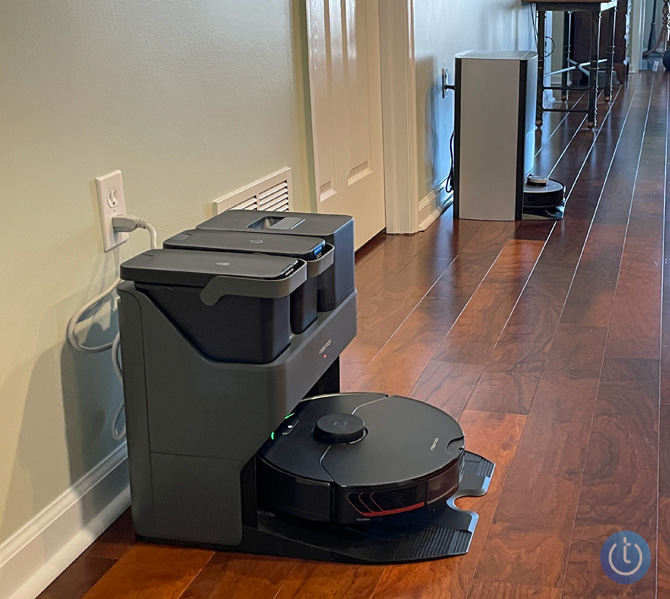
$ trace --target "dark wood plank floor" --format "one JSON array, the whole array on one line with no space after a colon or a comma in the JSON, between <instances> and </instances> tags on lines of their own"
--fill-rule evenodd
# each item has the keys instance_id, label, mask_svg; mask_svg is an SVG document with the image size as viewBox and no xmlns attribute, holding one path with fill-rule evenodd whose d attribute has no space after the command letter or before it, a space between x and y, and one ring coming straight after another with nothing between
<instances>
[{"instance_id":1,"label":"dark wood plank floor","mask_svg":"<svg viewBox=\"0 0 670 599\"><path fill-rule=\"evenodd\" d=\"M460 500L460 505L481 515L469 554L458 558L401 566L355 566L253 556L135 543L129 515L125 514L41 595L41 599L213 598L278 599L532 599L669 598L670 594L670 318L669 248L663 242L670 223L665 211L668 158L669 75L644 72L619 89L611 106L599 103L600 129L589 132L581 115L549 115L538 134L537 171L565 182L569 195L564 221L559 223L454 221L450 209L424 233L413 236L379 236L358 252L359 334L342 356L343 388L406 394L441 407L459 419L465 431L468 447L495 461L498 468L487 496ZM626 587L610 581L600 569L599 554L605 538L626 528L640 533L652 548L652 568L640 582Z\"/></svg>"}]
</instances>

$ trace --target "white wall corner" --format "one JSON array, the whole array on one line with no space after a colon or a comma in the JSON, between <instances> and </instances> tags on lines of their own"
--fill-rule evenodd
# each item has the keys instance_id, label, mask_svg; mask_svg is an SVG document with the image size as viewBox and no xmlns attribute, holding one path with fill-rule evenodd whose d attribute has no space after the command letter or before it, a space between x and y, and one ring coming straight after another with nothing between
<instances>
[{"instance_id":1,"label":"white wall corner","mask_svg":"<svg viewBox=\"0 0 670 599\"><path fill-rule=\"evenodd\" d=\"M414 0L403 2L380 2L380 25L381 66L386 220L386 233L414 233L419 231L418 164L418 150L416 114L416 75L414 25Z\"/></svg>"},{"instance_id":2,"label":"white wall corner","mask_svg":"<svg viewBox=\"0 0 670 599\"><path fill-rule=\"evenodd\" d=\"M633 0L632 5L632 12L630 22L630 41L629 45L630 65L629 73L634 74L638 72L640 68L644 48L645 36L646 4L646 0Z\"/></svg>"},{"instance_id":3,"label":"white wall corner","mask_svg":"<svg viewBox=\"0 0 670 599\"><path fill-rule=\"evenodd\" d=\"M107 528L117 519L130 504L126 445L122 444L12 536L0 545L0 599L33 599L61 573Z\"/></svg>"},{"instance_id":4,"label":"white wall corner","mask_svg":"<svg viewBox=\"0 0 670 599\"><path fill-rule=\"evenodd\" d=\"M419 230L424 232L453 202L453 192L446 192L446 181L443 181L441 184L429 192L419 203Z\"/></svg>"},{"instance_id":5,"label":"white wall corner","mask_svg":"<svg viewBox=\"0 0 670 599\"><path fill-rule=\"evenodd\" d=\"M562 21L559 20L559 26L557 30L554 26L554 18L556 14L562 19L562 13L555 13L549 10L546 14L545 29L545 33L546 39L544 40L545 50L545 76L544 85L550 85L554 84L550 73L558 69L554 59L560 59L560 46L557 45L555 34L561 36L558 44L562 44ZM543 95L543 106L551 107L554 100L554 94L552 90L544 90ZM554 49L548 57L547 54L547 39L551 39L554 45ZM537 39L537 45L541 41ZM538 18L535 14L533 18ZM540 85L540 81L538 81L538 86ZM559 46L559 50L555 49ZM561 76L554 76L560 78Z\"/></svg>"}]
</instances>

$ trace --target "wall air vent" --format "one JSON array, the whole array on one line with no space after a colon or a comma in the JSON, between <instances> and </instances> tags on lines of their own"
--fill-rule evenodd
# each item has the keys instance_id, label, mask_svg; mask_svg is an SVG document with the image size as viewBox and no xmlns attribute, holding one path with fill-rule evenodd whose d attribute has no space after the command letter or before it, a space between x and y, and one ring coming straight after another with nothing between
<instances>
[{"instance_id":1,"label":"wall air vent","mask_svg":"<svg viewBox=\"0 0 670 599\"><path fill-rule=\"evenodd\" d=\"M219 198L213 202L214 214L219 214L228 209L258 210L275 211L287 211L293 208L291 169L287 167L261 180L255 182L236 191Z\"/></svg>"}]
</instances>

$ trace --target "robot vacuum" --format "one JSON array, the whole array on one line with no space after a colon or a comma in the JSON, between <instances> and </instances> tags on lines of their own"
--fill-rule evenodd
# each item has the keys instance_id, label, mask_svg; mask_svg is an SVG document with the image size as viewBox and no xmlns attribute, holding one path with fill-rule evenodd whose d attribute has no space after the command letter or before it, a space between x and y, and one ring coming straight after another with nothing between
<instances>
[{"instance_id":1,"label":"robot vacuum","mask_svg":"<svg viewBox=\"0 0 670 599\"><path fill-rule=\"evenodd\" d=\"M531 175L527 179L523 192L524 201L523 206L523 219L559 220L563 218L565 202L565 186L561 183L555 180Z\"/></svg>"},{"instance_id":2,"label":"robot vacuum","mask_svg":"<svg viewBox=\"0 0 670 599\"><path fill-rule=\"evenodd\" d=\"M424 402L404 397L372 393L345 393L321 396L302 401L274 432L257 454L259 506L271 511L312 521L352 525L416 510L447 499L457 491L463 473L465 449L464 433L456 421L446 413Z\"/></svg>"}]
</instances>

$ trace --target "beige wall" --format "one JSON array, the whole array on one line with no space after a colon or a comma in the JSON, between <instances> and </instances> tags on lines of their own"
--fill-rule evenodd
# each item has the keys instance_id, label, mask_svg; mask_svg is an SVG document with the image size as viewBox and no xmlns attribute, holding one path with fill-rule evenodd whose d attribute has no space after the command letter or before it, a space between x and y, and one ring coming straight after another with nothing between
<instances>
[{"instance_id":1,"label":"beige wall","mask_svg":"<svg viewBox=\"0 0 670 599\"><path fill-rule=\"evenodd\" d=\"M114 379L108 353L96 356L76 354L63 343L68 316L113 280L118 262L148 248L146 233L141 231L113 254L102 252L93 178L118 168L122 169L128 210L154 223L161 239L201 222L209 214L211 200L287 165L292 167L298 209L309 209L302 76L295 1L277 0L5 0L0 7L0 202L3 223L0 239L0 482L0 542L12 534L116 447L108 431L113 410L121 398L121 387ZM89 343L111 340L116 328L115 318L101 316L86 323L92 326Z\"/></svg>"},{"instance_id":2,"label":"beige wall","mask_svg":"<svg viewBox=\"0 0 670 599\"><path fill-rule=\"evenodd\" d=\"M454 55L460 52L473 49L484 50L536 50L529 5L516 0L415 0L415 16L416 90L419 173L419 199L422 199L447 177L450 167L449 142L453 127L453 93L449 92L443 101L441 94L441 73L443 65L449 68L450 84L454 82Z\"/></svg>"}]
</instances>

